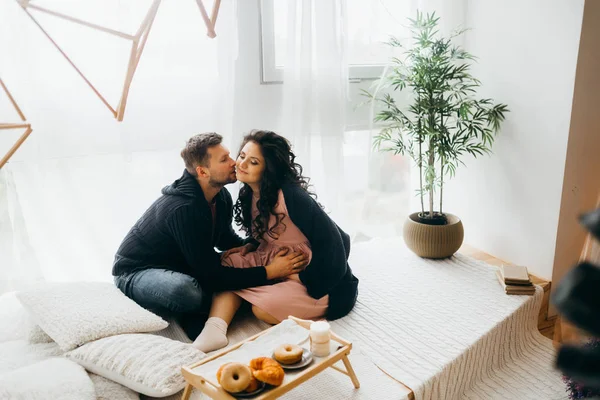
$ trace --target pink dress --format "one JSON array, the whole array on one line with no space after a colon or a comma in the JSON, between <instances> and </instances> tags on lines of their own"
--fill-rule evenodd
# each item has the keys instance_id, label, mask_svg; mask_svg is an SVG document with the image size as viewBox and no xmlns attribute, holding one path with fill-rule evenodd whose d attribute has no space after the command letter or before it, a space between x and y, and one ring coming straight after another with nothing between
<instances>
[{"instance_id":1,"label":"pink dress","mask_svg":"<svg viewBox=\"0 0 600 400\"><path fill-rule=\"evenodd\" d=\"M275 284L235 291L240 297L281 321L285 319L290 315L305 319L318 319L323 318L328 306L328 295L316 300L309 296L305 286L296 280L285 280ZM278 235L277 240L265 233L257 250L242 256L238 253L234 253L227 257L222 258L223 265L241 268L246 268L261 265L268 265L281 248L288 248L294 251L300 251L308 255L310 260L312 256L310 244L302 232L293 223L289 217L282 192L280 189L278 201L275 207L275 213L285 215L276 229ZM259 200L254 196L252 210L253 219L259 213L255 203ZM272 214L268 226L273 227L277 218Z\"/></svg>"}]
</instances>

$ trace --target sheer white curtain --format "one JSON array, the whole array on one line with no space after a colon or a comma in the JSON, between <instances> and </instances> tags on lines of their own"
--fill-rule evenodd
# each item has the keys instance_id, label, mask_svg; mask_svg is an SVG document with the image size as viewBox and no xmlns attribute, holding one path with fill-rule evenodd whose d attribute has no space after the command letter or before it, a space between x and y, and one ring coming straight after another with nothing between
<instances>
[{"instance_id":1,"label":"sheer white curtain","mask_svg":"<svg viewBox=\"0 0 600 400\"><path fill-rule=\"evenodd\" d=\"M110 280L113 256L124 235L142 213L160 193L160 188L179 177L183 168L179 153L186 139L194 134L207 131L220 131L229 139L233 118L234 68L237 55L237 1L223 0L217 22L217 39L209 39L195 1L162 1L132 83L124 121L118 123L91 90L14 1L0 1L0 74L35 129L22 147L0 172L0 292L19 288L36 280L70 281L79 280ZM130 42L47 15L35 13L40 22L113 106L117 104L123 84ZM73 0L40 0L35 4L124 32L135 33L151 2L116 0L82 2ZM11 144L12 137L3 133L0 139L0 153ZM3 120L5 108L0 110L0 122L12 122Z\"/></svg>"},{"instance_id":2,"label":"sheer white curtain","mask_svg":"<svg viewBox=\"0 0 600 400\"><path fill-rule=\"evenodd\" d=\"M37 279L66 280L95 279L109 280L113 254L126 232L160 192L160 188L179 176L183 167L178 153L187 138L198 132L219 131L235 155L242 134L254 128L273 129L290 138L323 204L346 230L371 236L395 234L402 225L402 216L409 212L405 199L414 196L406 177L409 160L371 153L368 107L354 108L361 100L357 89L368 87L368 82L348 84L349 57L356 59L386 32L377 25L386 8L369 15L345 13L351 2L362 5L361 0L293 0L286 3L292 12L286 18L288 29L284 85L260 85L259 16L257 1L223 0L216 27L217 39L209 39L195 1L162 1L133 82L123 123L117 123L102 103L14 1L0 1L0 74L33 126L33 134L0 173L0 292L21 287ZM43 25L114 107L122 87L130 43L47 15L36 14ZM152 0L35 0L41 6L125 32L135 32ZM406 22L406 9L423 8L414 0L405 0L397 13L386 0L381 0L398 24ZM363 25L354 34L367 39L348 53L346 41L357 39L346 31L347 15ZM0 122L12 122L8 105L0 95ZM0 153L16 140L5 131L0 136ZM446 1L439 4L460 16ZM390 34L397 34L393 23Z\"/></svg>"},{"instance_id":3,"label":"sheer white curtain","mask_svg":"<svg viewBox=\"0 0 600 400\"><path fill-rule=\"evenodd\" d=\"M357 107L364 99L359 94L360 88L375 90L370 81L348 83L349 69L356 65L384 63L392 57L391 49L381 44L392 35L404 40L410 38L408 17L415 17L416 11L435 12L440 18L441 33L448 33L465 22L465 0L377 0L366 7L362 0L323 1L311 0L287 0L285 54L283 86L283 110L282 131L292 142L301 163L312 180L320 199L334 218L358 238L400 234L405 217L409 214L416 187L410 173L412 161L406 157L374 152L370 149L378 128L372 124L373 113L368 106ZM406 104L411 96L404 94L397 97L401 104Z\"/></svg>"},{"instance_id":4,"label":"sheer white curtain","mask_svg":"<svg viewBox=\"0 0 600 400\"><path fill-rule=\"evenodd\" d=\"M343 141L346 122L348 75L346 36L346 0L319 1L315 0L289 0L287 20L287 48L284 72L283 97L283 125L285 134L292 142L299 161L305 169L306 175L310 176L323 204L335 214L339 210L341 191L344 180L343 157Z\"/></svg>"}]
</instances>

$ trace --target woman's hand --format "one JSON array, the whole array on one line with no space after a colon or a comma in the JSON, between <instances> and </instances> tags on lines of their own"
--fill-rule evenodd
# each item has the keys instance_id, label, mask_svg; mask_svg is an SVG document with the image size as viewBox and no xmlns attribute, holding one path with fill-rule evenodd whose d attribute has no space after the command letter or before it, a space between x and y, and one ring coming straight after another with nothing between
<instances>
[{"instance_id":1,"label":"woman's hand","mask_svg":"<svg viewBox=\"0 0 600 400\"><path fill-rule=\"evenodd\" d=\"M228 250L222 254L223 259L224 258L229 256L232 254L236 253L240 253L241 256L244 256L250 252L252 252L256 250L256 249L255 245L249 243L243 246L233 248Z\"/></svg>"}]
</instances>

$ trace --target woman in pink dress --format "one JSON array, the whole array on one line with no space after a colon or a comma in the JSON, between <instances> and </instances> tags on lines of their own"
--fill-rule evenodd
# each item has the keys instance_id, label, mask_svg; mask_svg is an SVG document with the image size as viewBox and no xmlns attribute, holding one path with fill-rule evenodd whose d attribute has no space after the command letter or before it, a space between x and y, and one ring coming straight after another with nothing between
<instances>
[{"instance_id":1,"label":"woman in pink dress","mask_svg":"<svg viewBox=\"0 0 600 400\"><path fill-rule=\"evenodd\" d=\"M297 164L289 143L285 138L269 131L253 131L244 138L236 164L237 179L243 183L238 200L234 208L236 223L255 239L255 243L232 249L222 254L222 264L229 267L242 268L269 264L277 254L287 253L298 260L299 273L270 285L229 292L218 293L214 297L209 317L202 332L193 344L205 353L227 346L227 327L244 300L249 302L256 317L268 323L275 324L292 315L305 319L337 319L349 313L356 301L358 281L353 275L347 263L350 247L349 236L338 227L321 208L308 191L307 179L302 176L302 167Z\"/></svg>"}]
</instances>

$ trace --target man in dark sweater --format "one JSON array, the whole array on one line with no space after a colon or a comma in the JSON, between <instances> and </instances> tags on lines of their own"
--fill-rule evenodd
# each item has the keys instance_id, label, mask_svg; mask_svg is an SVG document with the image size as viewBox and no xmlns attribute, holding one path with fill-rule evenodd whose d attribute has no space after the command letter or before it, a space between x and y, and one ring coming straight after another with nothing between
<instances>
[{"instance_id":1,"label":"man in dark sweater","mask_svg":"<svg viewBox=\"0 0 600 400\"><path fill-rule=\"evenodd\" d=\"M231 196L224 186L236 181L235 162L222 144L222 137L216 133L198 134L190 139L181 153L186 167L182 177L162 190L162 194L139 219L126 236L116 253L112 272L116 284L122 292L142 306L166 318L176 318L193 341L199 333L210 307L213 292L240 289L268 284L272 280L300 272L307 264L306 256L301 253L279 254L270 265L250 268L234 268L221 266L220 256L215 247L222 251L238 247L242 251L254 250L257 244L252 238L242 240L232 229L233 204Z\"/></svg>"}]
</instances>

